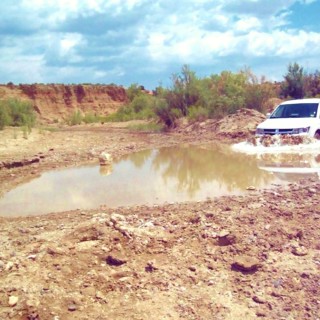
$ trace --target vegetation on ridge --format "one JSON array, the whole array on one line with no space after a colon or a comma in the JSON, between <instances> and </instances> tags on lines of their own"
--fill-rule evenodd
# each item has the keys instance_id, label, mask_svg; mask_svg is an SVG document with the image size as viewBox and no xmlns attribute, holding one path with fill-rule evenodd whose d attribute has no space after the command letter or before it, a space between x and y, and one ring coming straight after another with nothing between
<instances>
[{"instance_id":1,"label":"vegetation on ridge","mask_svg":"<svg viewBox=\"0 0 320 320\"><path fill-rule=\"evenodd\" d=\"M229 71L223 71L219 74L214 74L201 78L185 64L180 72L171 76L171 85L167 88L159 86L153 91L146 90L142 85L132 84L126 91L129 102L121 107L117 112L106 116L98 115L92 112L84 114L79 110L75 110L66 120L66 124L73 125L84 123L89 123L111 121L150 120L148 127L154 127L158 129L163 126L170 128L175 127L179 118L186 117L190 121L201 121L211 118L219 119L229 114L235 113L238 109L245 108L254 109L264 113L271 110L274 106L271 102L272 98L289 99L296 99L306 97L320 97L320 72L306 73L301 66L296 63L290 64L282 82L270 82L264 77L258 78L248 67L236 73ZM14 99L0 100L0 130L7 126L25 126L30 129L35 123L35 114L30 103ZM81 86L77 86L78 90L83 89ZM34 86L26 86L31 90Z\"/></svg>"},{"instance_id":2,"label":"vegetation on ridge","mask_svg":"<svg viewBox=\"0 0 320 320\"><path fill-rule=\"evenodd\" d=\"M233 73L229 71L224 71L219 74L213 74L208 77L200 78L186 65L182 67L181 72L172 76L170 88L157 87L153 92L146 91L143 86L134 83L126 90L130 102L118 110L118 112L107 117L108 121L125 121L135 119L154 119L168 127L175 127L178 118L186 117L191 121L201 121L210 118L220 118L228 114L232 114L241 108L255 109L261 112L269 111L274 107L270 102L271 98L279 98L284 99L320 96L320 75L319 71L307 75L299 64L295 63L289 65L283 82L270 82L263 77L259 78L252 73L250 69L246 68L237 73Z\"/></svg>"}]
</instances>

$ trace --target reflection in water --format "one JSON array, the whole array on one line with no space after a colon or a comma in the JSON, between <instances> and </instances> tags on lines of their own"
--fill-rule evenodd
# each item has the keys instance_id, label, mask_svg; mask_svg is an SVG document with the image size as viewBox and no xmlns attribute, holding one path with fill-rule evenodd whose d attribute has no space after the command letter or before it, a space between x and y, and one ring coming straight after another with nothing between
<instances>
[{"instance_id":1,"label":"reflection in water","mask_svg":"<svg viewBox=\"0 0 320 320\"><path fill-rule=\"evenodd\" d=\"M162 175L165 182L170 178L176 179L178 191L187 191L189 196L192 197L197 193L203 184L214 180L220 187L230 192L237 190L243 190L250 185L265 185L273 179L264 172L258 169L255 158L245 155L232 152L228 146L216 145L214 149L210 150L203 148L188 147L172 149L173 148L165 148L158 150L154 158L153 163L155 170L163 171Z\"/></svg>"},{"instance_id":2,"label":"reflection in water","mask_svg":"<svg viewBox=\"0 0 320 320\"><path fill-rule=\"evenodd\" d=\"M110 164L106 165L100 165L99 170L100 175L103 176L107 176L111 174L112 172L112 165Z\"/></svg>"},{"instance_id":3,"label":"reflection in water","mask_svg":"<svg viewBox=\"0 0 320 320\"><path fill-rule=\"evenodd\" d=\"M229 147L220 145L211 146L206 148L190 146L165 148L157 150L148 150L132 154L114 162L111 166L88 166L44 173L42 176L5 194L0 200L0 215L5 216L40 214L76 209L96 208L103 204L112 207L124 205L148 204L178 201L203 200L209 197L243 192L250 185L260 188L278 181L275 176L264 170L259 170L256 157L232 152Z\"/></svg>"},{"instance_id":4,"label":"reflection in water","mask_svg":"<svg viewBox=\"0 0 320 320\"><path fill-rule=\"evenodd\" d=\"M314 153L279 153L277 154L263 154L259 156L258 164L260 169L271 172L279 178L279 179L287 181L295 181L299 179L306 178L320 178L320 154Z\"/></svg>"}]
</instances>

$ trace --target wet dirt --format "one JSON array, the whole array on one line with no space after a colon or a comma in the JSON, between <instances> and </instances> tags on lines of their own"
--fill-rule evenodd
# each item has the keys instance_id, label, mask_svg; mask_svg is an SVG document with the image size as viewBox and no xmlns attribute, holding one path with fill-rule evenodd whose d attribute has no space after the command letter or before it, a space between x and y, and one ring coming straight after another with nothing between
<instances>
[{"instance_id":1,"label":"wet dirt","mask_svg":"<svg viewBox=\"0 0 320 320\"><path fill-rule=\"evenodd\" d=\"M311 179L263 190L252 187L247 195L215 197L203 201L149 206L145 205L113 208L104 206L91 210L76 210L39 216L0 219L0 319L181 319L318 319L320 304L320 259L319 224L320 216L319 181ZM137 133L127 129L122 125L99 125L64 127L52 132L34 129L27 139L8 129L1 133L0 156L0 189L3 193L49 169L71 167L97 162L101 152L108 152L115 158L140 150L177 145L183 143L206 144L218 141L229 144L243 139L244 133L221 134L212 129L216 124L199 125L199 130L190 130L186 127L169 133Z\"/></svg>"}]
</instances>

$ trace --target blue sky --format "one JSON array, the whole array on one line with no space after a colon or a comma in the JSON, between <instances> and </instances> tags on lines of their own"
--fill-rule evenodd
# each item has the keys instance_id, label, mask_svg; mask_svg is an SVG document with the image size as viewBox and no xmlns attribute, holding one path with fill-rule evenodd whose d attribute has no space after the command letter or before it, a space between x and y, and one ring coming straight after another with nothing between
<instances>
[{"instance_id":1,"label":"blue sky","mask_svg":"<svg viewBox=\"0 0 320 320\"><path fill-rule=\"evenodd\" d=\"M135 82L151 89L161 84L166 86L170 84L170 78L172 74L180 71L182 66L186 64L201 77L227 70L234 72L249 66L257 76L265 75L269 80L282 80L289 63L298 62L308 73L320 69L320 0L183 0L179 1L163 0L0 0L0 83L14 82L15 83L115 83L126 87Z\"/></svg>"}]
</instances>

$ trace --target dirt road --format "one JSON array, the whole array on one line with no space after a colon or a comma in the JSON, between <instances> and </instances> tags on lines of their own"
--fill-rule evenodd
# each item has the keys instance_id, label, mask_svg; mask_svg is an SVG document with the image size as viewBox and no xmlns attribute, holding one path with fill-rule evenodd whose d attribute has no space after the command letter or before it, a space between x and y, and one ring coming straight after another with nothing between
<instances>
[{"instance_id":1,"label":"dirt road","mask_svg":"<svg viewBox=\"0 0 320 320\"><path fill-rule=\"evenodd\" d=\"M319 181L306 181L268 190L254 190L245 196L214 198L201 202L111 209L106 206L95 210L78 210L41 216L8 219L0 217L0 319L50 319L54 320L91 319L319 319L320 301L320 257L319 226L320 214ZM208 143L218 139L230 144L232 135L216 135L209 125L199 125L196 130L184 129L169 133L153 134L133 132L117 125L93 125L89 126L66 127L51 131L34 129L27 139L19 132L9 129L1 132L0 151L0 191L4 193L19 184L49 169L79 165L83 163L96 162L101 152L110 152L114 158L141 149L187 143Z\"/></svg>"}]
</instances>

